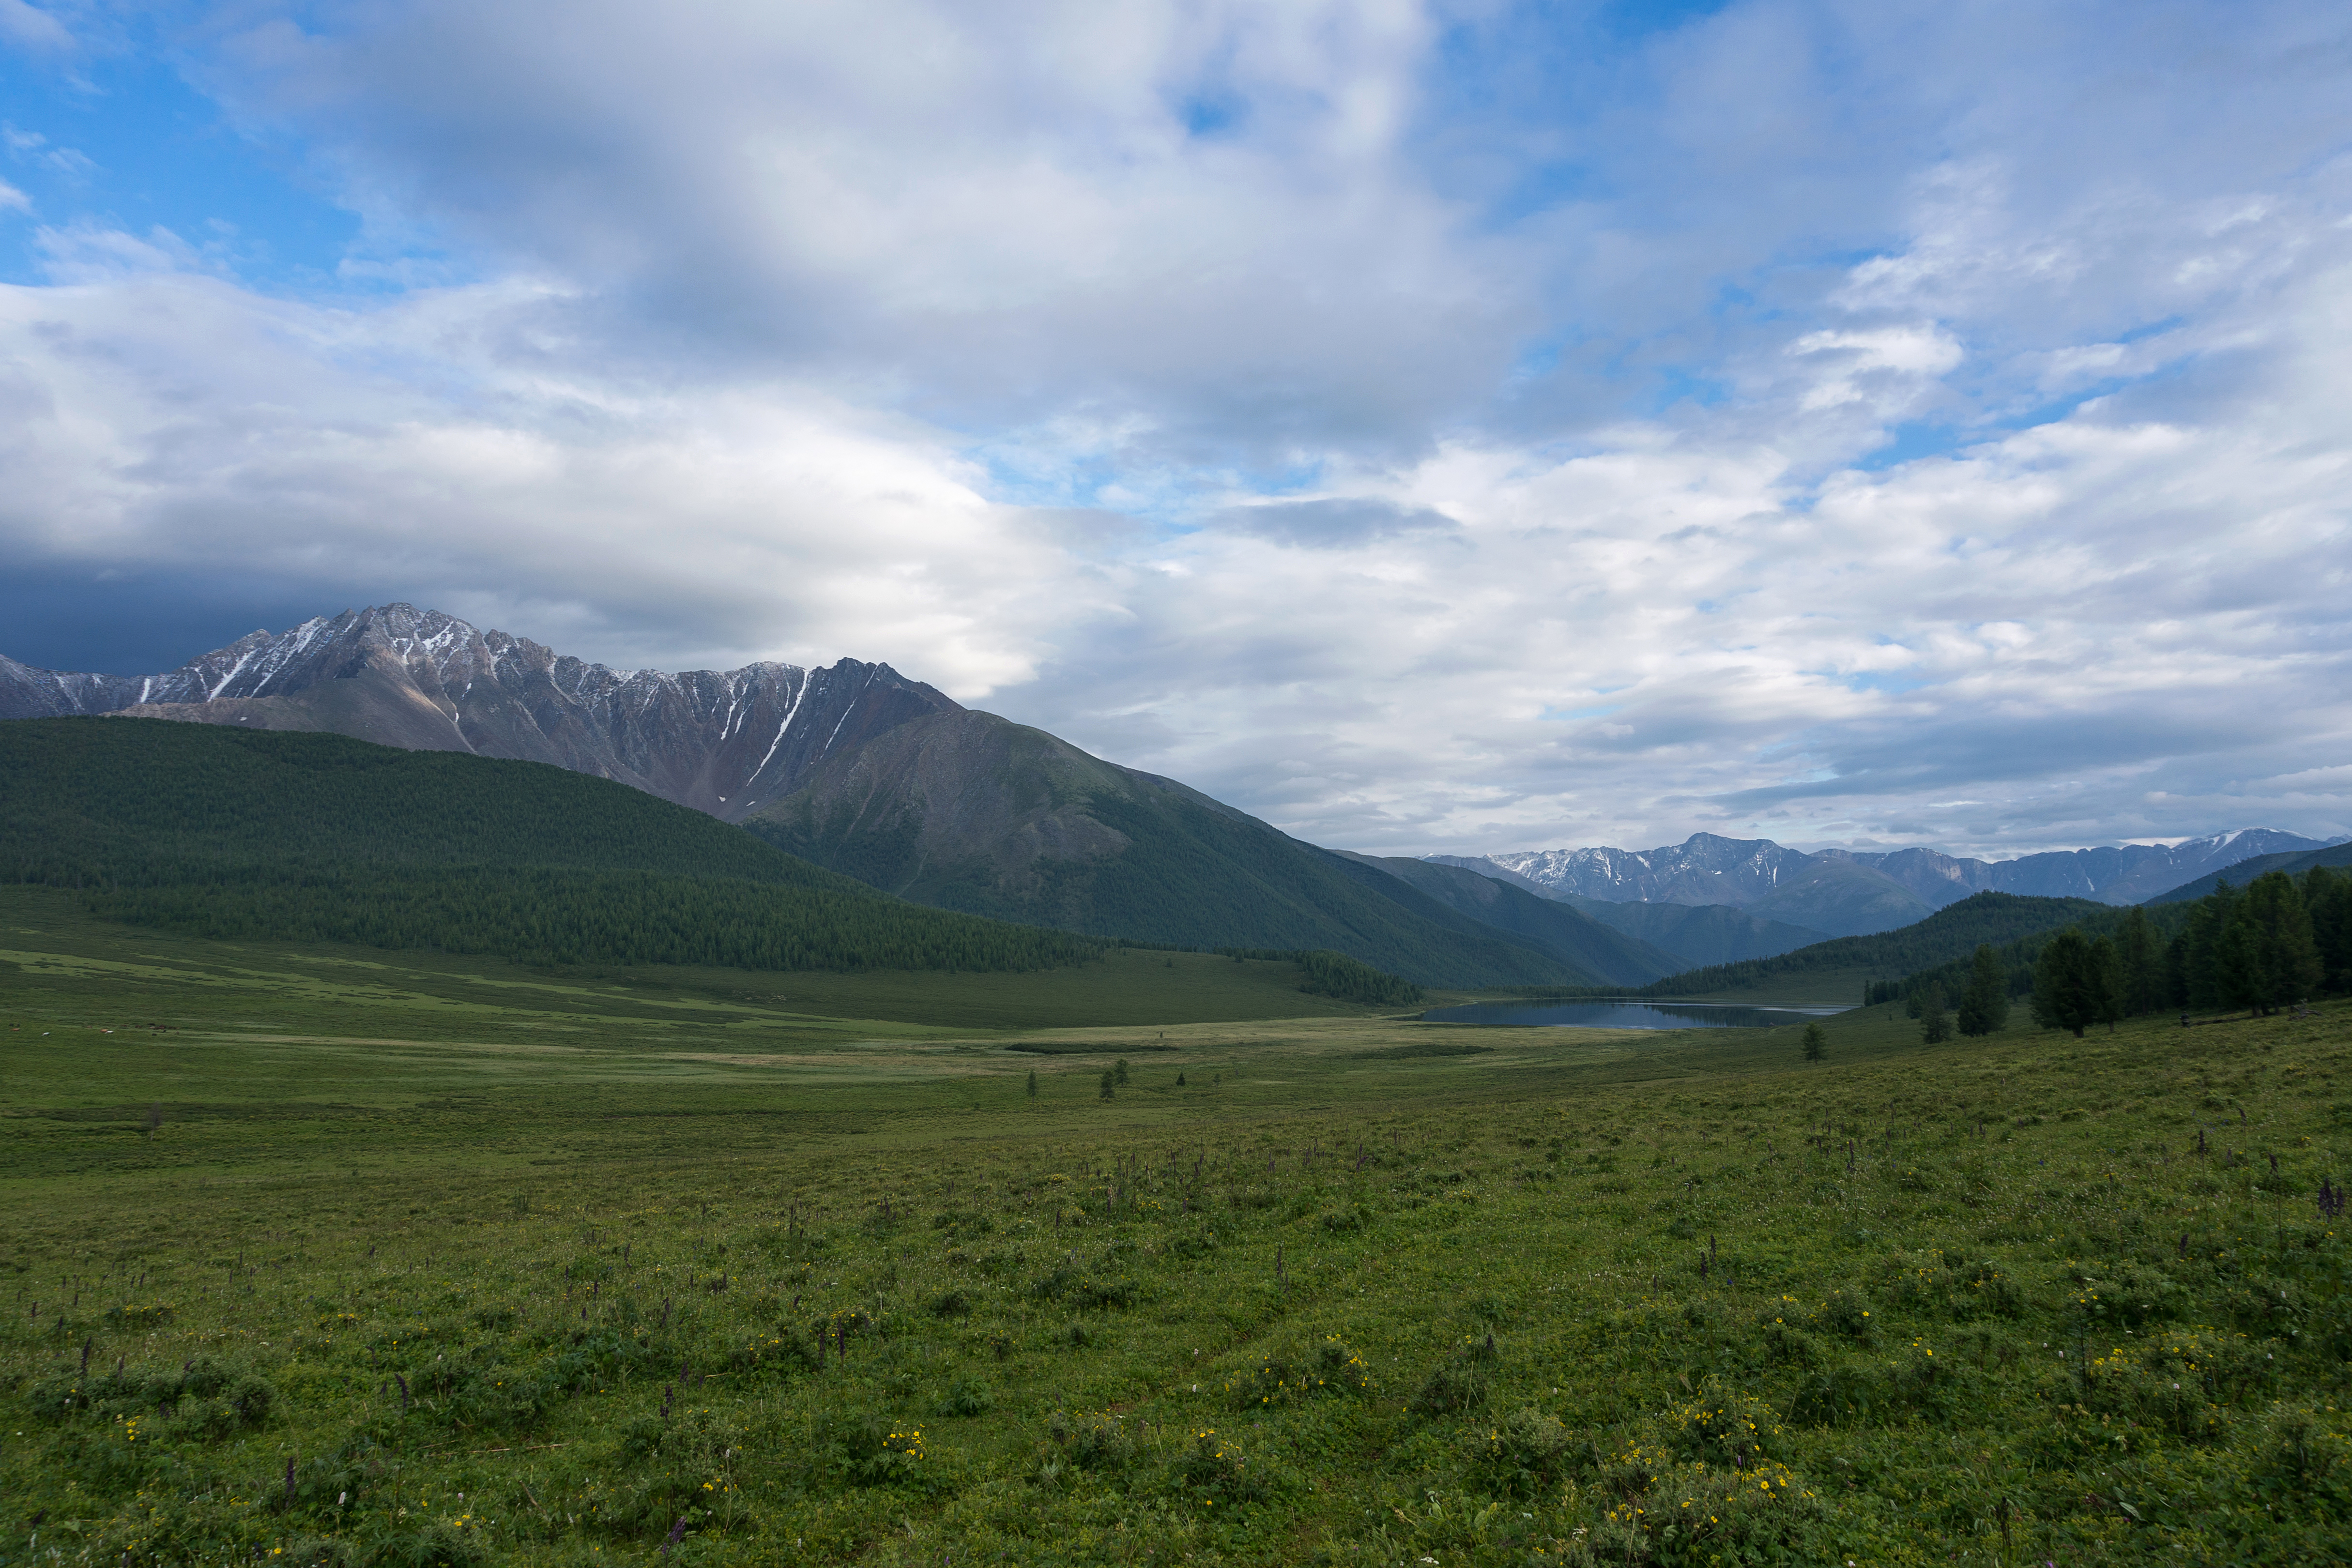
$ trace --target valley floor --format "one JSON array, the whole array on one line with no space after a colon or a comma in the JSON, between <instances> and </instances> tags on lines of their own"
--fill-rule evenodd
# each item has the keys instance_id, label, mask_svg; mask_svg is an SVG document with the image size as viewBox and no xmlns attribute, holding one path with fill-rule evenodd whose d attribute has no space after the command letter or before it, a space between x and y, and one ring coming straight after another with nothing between
<instances>
[{"instance_id":1,"label":"valley floor","mask_svg":"<svg viewBox=\"0 0 2352 1568\"><path fill-rule=\"evenodd\" d=\"M2070 1037L2030 1030L1930 1048L1892 1007L1830 1019L1828 1061L1803 1062L1793 1030L1635 1035L1433 1026L1299 995L1278 966L1136 952L1050 977L558 973L347 949L233 948L90 924L66 895L12 889L0 908L0 1281L10 1286L0 1341L0 1562L770 1563L2289 1563L2352 1557L2352 1297L2332 1194L2346 1178L2351 1010Z\"/></svg>"}]
</instances>

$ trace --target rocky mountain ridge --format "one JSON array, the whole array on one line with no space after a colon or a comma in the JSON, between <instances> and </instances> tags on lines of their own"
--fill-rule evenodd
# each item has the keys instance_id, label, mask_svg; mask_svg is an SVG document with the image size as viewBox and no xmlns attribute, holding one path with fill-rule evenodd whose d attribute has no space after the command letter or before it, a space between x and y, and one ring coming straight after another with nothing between
<instances>
[{"instance_id":1,"label":"rocky mountain ridge","mask_svg":"<svg viewBox=\"0 0 2352 1568\"><path fill-rule=\"evenodd\" d=\"M1428 984L1476 986L1626 983L1656 977L1673 961L1563 905L1541 904L1528 920L1544 939L1487 921L1477 899L1435 899L1411 882L1289 837L1179 782L1108 763L1048 735L969 709L884 665L848 660L814 671L778 663L682 674L614 670L436 612L398 603L314 620L280 634L258 632L163 674L131 677L46 671L0 658L0 719L124 715L256 729L328 731L396 747L541 762L614 780L744 827L779 847L910 901L1022 922L1184 946L1334 949ZM1472 876L1501 904L1539 903Z\"/></svg>"},{"instance_id":2,"label":"rocky mountain ridge","mask_svg":"<svg viewBox=\"0 0 2352 1568\"><path fill-rule=\"evenodd\" d=\"M962 710L940 692L883 665L845 659L823 669L765 662L726 672L618 671L432 611L396 603L314 619L280 634L260 630L168 673L135 677L47 671L0 655L0 719L117 714L273 729L332 731L408 749L466 751L487 757L540 761L619 781L732 822L796 788L815 766L914 716Z\"/></svg>"}]
</instances>

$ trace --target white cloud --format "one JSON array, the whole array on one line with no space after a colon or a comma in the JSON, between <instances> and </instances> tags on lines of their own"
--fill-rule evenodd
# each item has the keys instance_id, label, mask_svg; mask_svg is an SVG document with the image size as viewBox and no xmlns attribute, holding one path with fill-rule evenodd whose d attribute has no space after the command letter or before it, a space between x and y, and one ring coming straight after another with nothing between
<instances>
[{"instance_id":1,"label":"white cloud","mask_svg":"<svg viewBox=\"0 0 2352 1568\"><path fill-rule=\"evenodd\" d=\"M2161 29L2040 5L1746 4L1601 58L1569 20L1386 4L769 7L417 2L231 14L203 77L253 125L298 139L366 218L346 300L263 297L204 246L67 214L38 233L52 285L0 293L0 546L16 559L242 563L341 605L396 591L620 664L872 656L1334 842L1398 851L1670 840L1699 826L1804 841L1911 837L1998 852L2245 825L2352 829L2344 590L2352 349L2352 164L2339 156L2352 89L2315 4L2187 7Z\"/></svg>"},{"instance_id":2,"label":"white cloud","mask_svg":"<svg viewBox=\"0 0 2352 1568\"><path fill-rule=\"evenodd\" d=\"M71 47L71 34L56 17L23 0L0 0L0 37L25 47L46 51L62 50Z\"/></svg>"},{"instance_id":3,"label":"white cloud","mask_svg":"<svg viewBox=\"0 0 2352 1568\"><path fill-rule=\"evenodd\" d=\"M499 287L430 296L369 315L275 304L183 275L108 279L68 288L0 288L0 399L15 413L0 440L0 463L14 476L0 527L22 556L212 567L236 562L257 574L313 583L329 599L383 597L385 584L552 642L561 623L647 622L668 662L725 662L751 655L887 657L961 695L979 696L1033 672L1039 623L1077 624L1089 611L1086 575L1044 527L979 497L967 468L931 434L790 386L701 392L600 382L481 351L529 339L541 292ZM422 361L463 380L455 400L421 392L400 376Z\"/></svg>"}]
</instances>

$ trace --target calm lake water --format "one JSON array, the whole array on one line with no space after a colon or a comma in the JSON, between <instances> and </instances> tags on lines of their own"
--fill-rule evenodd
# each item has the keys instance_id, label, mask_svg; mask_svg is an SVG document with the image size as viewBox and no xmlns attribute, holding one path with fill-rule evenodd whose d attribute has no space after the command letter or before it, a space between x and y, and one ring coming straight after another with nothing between
<instances>
[{"instance_id":1,"label":"calm lake water","mask_svg":"<svg viewBox=\"0 0 2352 1568\"><path fill-rule=\"evenodd\" d=\"M1774 1008L1738 1005L1667 1002L1647 1003L1601 1001L1559 1002L1519 1001L1471 1004L1431 1010L1421 1016L1425 1020L1517 1027L1560 1026L1615 1029L1676 1030L1697 1028L1769 1028L1801 1022L1847 1010L1842 1007Z\"/></svg>"}]
</instances>

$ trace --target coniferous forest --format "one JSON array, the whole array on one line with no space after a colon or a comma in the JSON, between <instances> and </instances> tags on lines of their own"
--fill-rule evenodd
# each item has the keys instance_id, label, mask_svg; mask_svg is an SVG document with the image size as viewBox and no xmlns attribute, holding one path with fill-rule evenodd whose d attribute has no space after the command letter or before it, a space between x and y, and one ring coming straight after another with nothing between
<instances>
[{"instance_id":1,"label":"coniferous forest","mask_svg":"<svg viewBox=\"0 0 2352 1568\"><path fill-rule=\"evenodd\" d=\"M1934 998L2029 998L2037 1022L2078 1032L2093 1025L2170 1011L2267 1013L2326 994L2352 993L2352 875L2321 865L2296 878L2274 870L2237 889L2225 883L2194 904L2163 904L2104 911L2063 927L1980 947L1972 954L1872 988L1871 1002L1903 998L1916 1018Z\"/></svg>"},{"instance_id":2,"label":"coniferous forest","mask_svg":"<svg viewBox=\"0 0 2352 1568\"><path fill-rule=\"evenodd\" d=\"M1103 951L1103 940L908 904L781 852L725 824L622 785L539 764L394 749L330 735L244 731L148 719L30 720L0 727L0 878L80 890L102 917L224 939L321 940L506 956L532 962L698 964L757 969L856 968L1024 970L1082 962Z\"/></svg>"}]
</instances>

